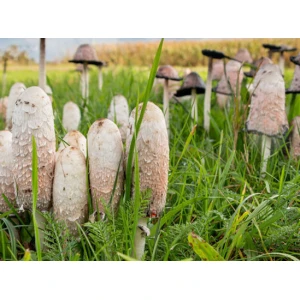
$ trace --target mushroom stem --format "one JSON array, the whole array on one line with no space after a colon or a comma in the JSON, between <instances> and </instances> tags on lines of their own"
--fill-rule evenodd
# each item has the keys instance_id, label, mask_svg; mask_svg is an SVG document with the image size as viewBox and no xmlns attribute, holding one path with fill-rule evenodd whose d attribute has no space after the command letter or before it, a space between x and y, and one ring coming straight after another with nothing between
<instances>
[{"instance_id":1,"label":"mushroom stem","mask_svg":"<svg viewBox=\"0 0 300 300\"><path fill-rule=\"evenodd\" d=\"M262 158L261 175L263 177L265 177L266 172L267 168L267 165L268 159L271 153L271 144L272 140L271 137L264 135L262 135Z\"/></svg>"},{"instance_id":2,"label":"mushroom stem","mask_svg":"<svg viewBox=\"0 0 300 300\"><path fill-rule=\"evenodd\" d=\"M208 132L209 132L210 122L210 116L211 100L211 96L212 78L212 72L213 60L210 56L209 58L208 67L208 72L206 85L204 101L204 129Z\"/></svg>"},{"instance_id":3,"label":"mushroom stem","mask_svg":"<svg viewBox=\"0 0 300 300\"><path fill-rule=\"evenodd\" d=\"M44 90L45 90L46 82L46 74L45 57L46 40L45 38L41 38L40 41L40 51L39 68L39 87Z\"/></svg>"},{"instance_id":4,"label":"mushroom stem","mask_svg":"<svg viewBox=\"0 0 300 300\"><path fill-rule=\"evenodd\" d=\"M280 55L278 64L281 71L282 75L284 75L284 67L285 63L284 56L284 52L280 52Z\"/></svg>"},{"instance_id":5,"label":"mushroom stem","mask_svg":"<svg viewBox=\"0 0 300 300\"><path fill-rule=\"evenodd\" d=\"M166 79L164 81L164 86L163 103L163 110L165 118L166 126L168 131L168 135L170 133L169 126L169 94L168 87L169 81L170 80Z\"/></svg>"},{"instance_id":6,"label":"mushroom stem","mask_svg":"<svg viewBox=\"0 0 300 300\"><path fill-rule=\"evenodd\" d=\"M88 66L86 62L84 62L83 67L83 72L84 88L82 92L82 95L84 99L87 99L89 95L89 83L88 70Z\"/></svg>"},{"instance_id":7,"label":"mushroom stem","mask_svg":"<svg viewBox=\"0 0 300 300\"><path fill-rule=\"evenodd\" d=\"M197 100L196 89L192 89L191 99L192 103L192 110L191 112L193 120L193 123L198 123L198 113Z\"/></svg>"},{"instance_id":8,"label":"mushroom stem","mask_svg":"<svg viewBox=\"0 0 300 300\"><path fill-rule=\"evenodd\" d=\"M147 224L148 218L143 217L139 219L137 228L135 236L134 247L134 255L137 260L141 260L144 254L145 244L146 240L146 236L149 236L150 232L147 226Z\"/></svg>"},{"instance_id":9,"label":"mushroom stem","mask_svg":"<svg viewBox=\"0 0 300 300\"><path fill-rule=\"evenodd\" d=\"M98 86L99 90L102 90L103 82L103 77L102 68L103 67L99 66L98 73Z\"/></svg>"}]
</instances>

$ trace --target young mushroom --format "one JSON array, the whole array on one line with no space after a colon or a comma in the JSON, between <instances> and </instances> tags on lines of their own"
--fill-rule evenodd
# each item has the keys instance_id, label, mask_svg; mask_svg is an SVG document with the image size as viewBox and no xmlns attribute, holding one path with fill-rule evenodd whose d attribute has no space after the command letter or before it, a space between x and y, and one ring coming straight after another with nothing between
<instances>
[{"instance_id":1,"label":"young mushroom","mask_svg":"<svg viewBox=\"0 0 300 300\"><path fill-rule=\"evenodd\" d=\"M86 140L85 136L83 134L76 130L72 130L68 132L60 143L58 148L56 156L64 149L70 146L77 148L83 152L85 158L87 157L87 153Z\"/></svg>"},{"instance_id":2,"label":"young mushroom","mask_svg":"<svg viewBox=\"0 0 300 300\"><path fill-rule=\"evenodd\" d=\"M119 128L121 135L123 143L126 141L126 137L127 133L129 118L129 109L127 99L122 95L118 95L114 96L111 102L108 112L108 116L107 118L115 123L116 123Z\"/></svg>"},{"instance_id":3,"label":"young mushroom","mask_svg":"<svg viewBox=\"0 0 300 300\"><path fill-rule=\"evenodd\" d=\"M291 140L291 154L294 159L297 159L300 155L300 116L296 116L292 121L291 123L292 127Z\"/></svg>"},{"instance_id":4,"label":"young mushroom","mask_svg":"<svg viewBox=\"0 0 300 300\"><path fill-rule=\"evenodd\" d=\"M13 111L15 107L15 103L19 97L24 91L26 88L24 84L22 83L17 83L13 84L10 90L8 98L6 114L6 128L9 130L11 130L12 126L12 119Z\"/></svg>"},{"instance_id":5,"label":"young mushroom","mask_svg":"<svg viewBox=\"0 0 300 300\"><path fill-rule=\"evenodd\" d=\"M191 95L192 106L191 115L191 116L194 121L194 123L198 123L198 113L197 98L197 94L202 94L205 92L206 88L204 82L198 73L194 72L191 72L191 73L187 75L183 82L182 86L177 91L175 95L175 97L180 97L184 96ZM208 112L209 111L204 111L204 118L208 118L205 116Z\"/></svg>"},{"instance_id":6,"label":"young mushroom","mask_svg":"<svg viewBox=\"0 0 300 300\"><path fill-rule=\"evenodd\" d=\"M177 72L172 66L168 65L164 65L159 67L156 74L156 78L164 79L164 84L163 105L163 111L165 116L165 120L167 127L169 133L169 101L170 97L169 86L169 81L180 81L183 79L179 77Z\"/></svg>"},{"instance_id":7,"label":"young mushroom","mask_svg":"<svg viewBox=\"0 0 300 300\"><path fill-rule=\"evenodd\" d=\"M53 212L56 219L65 222L70 231L73 235L77 235L77 223L82 224L87 221L88 213L88 193L86 181L86 160L82 152L77 147L68 146L59 153L56 163L53 185Z\"/></svg>"},{"instance_id":8,"label":"young mushroom","mask_svg":"<svg viewBox=\"0 0 300 300\"><path fill-rule=\"evenodd\" d=\"M73 130L77 130L80 124L81 116L80 110L77 104L71 101L69 101L64 105L63 112L62 124L63 126L68 132Z\"/></svg>"},{"instance_id":9,"label":"young mushroom","mask_svg":"<svg viewBox=\"0 0 300 300\"><path fill-rule=\"evenodd\" d=\"M246 48L242 48L240 49L239 49L234 58L239 61L241 62L252 63L253 61L253 60L250 53L249 52Z\"/></svg>"},{"instance_id":10,"label":"young mushroom","mask_svg":"<svg viewBox=\"0 0 300 300\"><path fill-rule=\"evenodd\" d=\"M94 122L89 129L87 137L88 145L89 174L91 194L92 196L94 210L98 212L104 217L105 212L105 206L110 206L113 212L116 213L123 190L124 173L123 162L123 146L120 132L116 124L107 119L101 119Z\"/></svg>"},{"instance_id":11,"label":"young mushroom","mask_svg":"<svg viewBox=\"0 0 300 300\"><path fill-rule=\"evenodd\" d=\"M278 138L283 137L288 130L288 123L285 108L285 92L284 81L280 70L278 66L273 64L266 64L259 69L254 79L253 85L254 87L254 91L251 96L251 102L249 114L246 123L246 131L262 135L262 154L261 175L265 177L267 166L267 162L271 152L272 137Z\"/></svg>"},{"instance_id":12,"label":"young mushroom","mask_svg":"<svg viewBox=\"0 0 300 300\"><path fill-rule=\"evenodd\" d=\"M8 102L8 97L4 97L0 99L0 116L4 119L2 120L6 120L6 114Z\"/></svg>"},{"instance_id":13,"label":"young mushroom","mask_svg":"<svg viewBox=\"0 0 300 300\"><path fill-rule=\"evenodd\" d=\"M55 141L54 120L51 102L46 93L41 88L33 86L26 89L16 101L12 119L12 150L14 165L13 172L18 193L17 196L17 203L20 209L32 209L32 136L34 136L36 141L38 161L38 192L37 209L41 211L48 211L51 205L52 195L52 187L55 159Z\"/></svg>"},{"instance_id":14,"label":"young mushroom","mask_svg":"<svg viewBox=\"0 0 300 300\"><path fill-rule=\"evenodd\" d=\"M7 204L2 196L3 193L8 199L13 206L16 206L15 201L15 197L14 182L12 170L13 165L12 148L12 135L10 131L2 130L4 131L0 131L0 189L0 212L5 212L11 210Z\"/></svg>"},{"instance_id":15,"label":"young mushroom","mask_svg":"<svg viewBox=\"0 0 300 300\"><path fill-rule=\"evenodd\" d=\"M161 214L165 206L166 201L168 180L169 160L169 149L168 134L163 112L153 102L148 102L143 118L140 129L137 135L135 148L138 159L139 187L141 193L145 193L149 192L148 198L144 199L148 204L147 210L139 220L135 238L134 256L140 261L144 253L145 241L145 236L150 234L147 225L148 218L158 218ZM130 146L135 131L136 109L131 112L129 120L129 129L126 144L126 164L128 164L128 158ZM135 182L133 177L132 186L132 193L134 196L135 190ZM138 115L140 114L143 103L138 105ZM134 174L134 163L131 170Z\"/></svg>"}]
</instances>

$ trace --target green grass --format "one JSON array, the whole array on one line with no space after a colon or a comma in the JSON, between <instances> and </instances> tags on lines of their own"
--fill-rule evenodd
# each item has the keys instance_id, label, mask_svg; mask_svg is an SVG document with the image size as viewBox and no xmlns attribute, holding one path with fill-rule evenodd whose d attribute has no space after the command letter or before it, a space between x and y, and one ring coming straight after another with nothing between
<instances>
[{"instance_id":1,"label":"green grass","mask_svg":"<svg viewBox=\"0 0 300 300\"><path fill-rule=\"evenodd\" d=\"M226 111L221 110L216 103L216 95L212 94L211 129L208 135L203 128L203 95L198 95L199 124L192 131L189 113L191 108L189 102L170 104L170 164L167 203L163 214L159 220L152 220L149 225L152 234L147 238L144 260L166 261L171 260L204 260L209 259L246 261L259 260L298 260L300 256L300 239L299 226L300 214L299 187L300 181L299 162L291 159L285 140L279 141L270 158L265 179L260 176L260 156L259 138L246 133L244 129L246 110L249 100L244 79L242 90L242 103L237 114L232 101L232 108ZM40 246L35 223L32 227L30 213L23 215L17 220L11 217L12 211L0 214L0 256L2 260L108 260L112 261L131 260L133 256L133 242L136 223L142 211L144 194L136 193L135 199L131 199L129 187L131 183L130 174L138 182L137 174L131 174L128 168L126 180L126 192L122 198L117 215L113 215L107 210L105 221L88 222L78 226L79 238L74 237L68 233L65 225L55 221L51 213L44 214L46 221L44 248ZM152 70L132 67L113 68L109 67L104 69L104 83L102 92L97 90L97 70L92 70L90 76L90 99L87 110L83 110L83 102L79 88L79 74L69 71L48 72L48 83L53 89L56 134L58 144L65 134L61 124L63 104L71 100L79 105L83 115L79 130L86 136L90 125L97 119L106 117L111 98L118 93L123 94L127 99L132 110L140 102L152 101L162 108L162 91L156 95L150 89L159 58L159 54L155 60ZM16 81L23 81L27 87L37 84L37 72L20 71L8 72L7 84L8 88ZM286 87L290 83L294 70L287 70L285 75ZM299 111L300 107L299 98L293 102L293 111ZM289 112L292 96L288 95L286 99L286 107ZM135 153L132 145L132 159L137 164ZM0 129L4 129L4 122L0 118ZM235 129L237 133L237 140L235 145ZM204 80L206 75L201 73Z\"/></svg>"}]
</instances>

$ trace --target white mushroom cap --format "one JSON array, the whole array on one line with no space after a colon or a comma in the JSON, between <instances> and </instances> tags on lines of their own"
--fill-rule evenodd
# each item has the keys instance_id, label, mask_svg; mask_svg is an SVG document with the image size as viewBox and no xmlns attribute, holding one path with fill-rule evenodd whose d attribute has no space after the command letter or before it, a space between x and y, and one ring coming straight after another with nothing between
<instances>
[{"instance_id":1,"label":"white mushroom cap","mask_svg":"<svg viewBox=\"0 0 300 300\"><path fill-rule=\"evenodd\" d=\"M6 120L7 128L10 130L12 126L12 118L13 112L15 105L15 103L21 94L26 88L24 84L22 83L16 83L12 85L12 86L9 93L8 100L6 115Z\"/></svg>"},{"instance_id":2,"label":"white mushroom cap","mask_svg":"<svg viewBox=\"0 0 300 300\"><path fill-rule=\"evenodd\" d=\"M296 116L292 121L292 125L291 144L291 153L294 158L296 158L300 156L300 116Z\"/></svg>"},{"instance_id":3,"label":"white mushroom cap","mask_svg":"<svg viewBox=\"0 0 300 300\"><path fill-rule=\"evenodd\" d=\"M239 85L238 88L239 94L241 90L241 86L243 78L243 73L241 67L241 63L231 60L229 60L225 67L226 71L223 75L217 87L217 91L224 93L230 94L233 92L235 96L239 96L240 95L236 95L237 89L237 81ZM222 94L217 94L217 102L221 108L224 108L230 98L230 96Z\"/></svg>"},{"instance_id":4,"label":"white mushroom cap","mask_svg":"<svg viewBox=\"0 0 300 300\"><path fill-rule=\"evenodd\" d=\"M86 161L82 152L77 148L69 146L60 152L55 167L55 172L53 184L53 211L55 218L61 221L65 221L72 234L76 235L77 231L77 227L76 222L82 224L87 221L88 211L88 194L86 180Z\"/></svg>"},{"instance_id":5,"label":"white mushroom cap","mask_svg":"<svg viewBox=\"0 0 300 300\"><path fill-rule=\"evenodd\" d=\"M14 162L14 167L13 172L18 190L17 205L26 209L30 209L32 205L32 149L32 136L34 136L37 144L38 166L38 196L37 209L41 211L47 210L51 207L52 186L55 158L55 140L54 121L52 105L47 94L40 88L35 86L27 89L23 92L20 98L16 101L12 121L13 125L12 130L12 150Z\"/></svg>"},{"instance_id":6,"label":"white mushroom cap","mask_svg":"<svg viewBox=\"0 0 300 300\"><path fill-rule=\"evenodd\" d=\"M147 102L147 106L136 141L136 149L138 157L139 170L140 190L142 193L149 189L151 192L147 216L152 217L158 217L162 212L165 206L166 200L168 180L169 160L169 151L168 134L163 113L160 108L151 102ZM127 160L132 139L135 129L135 118L136 110L134 109L131 113L129 120L129 127L126 144L126 160ZM139 115L143 104L140 104L138 108ZM132 188L134 194L134 187L135 183L133 178Z\"/></svg>"},{"instance_id":7,"label":"white mushroom cap","mask_svg":"<svg viewBox=\"0 0 300 300\"><path fill-rule=\"evenodd\" d=\"M5 212L10 209L4 200L1 194L4 194L13 205L16 206L15 202L15 198L14 183L12 169L13 165L12 148L12 135L10 131L3 130L5 131L0 131L0 212Z\"/></svg>"},{"instance_id":8,"label":"white mushroom cap","mask_svg":"<svg viewBox=\"0 0 300 300\"><path fill-rule=\"evenodd\" d=\"M212 80L217 80L217 81L221 80L222 77L224 73L224 64L223 60L215 60L213 61L212 72Z\"/></svg>"},{"instance_id":9,"label":"white mushroom cap","mask_svg":"<svg viewBox=\"0 0 300 300\"><path fill-rule=\"evenodd\" d=\"M249 115L246 124L247 131L266 135L271 137L276 136L276 137L284 135L288 129L288 123L285 108L285 84L280 70L278 65L270 64L266 64L260 68L255 77L253 83L254 91L251 97L251 102Z\"/></svg>"},{"instance_id":10,"label":"white mushroom cap","mask_svg":"<svg viewBox=\"0 0 300 300\"><path fill-rule=\"evenodd\" d=\"M76 130L71 130L73 131L68 132L60 143L57 153L57 155L64 149L70 146L77 148L80 150L81 150L85 157L85 159L87 155L86 140L85 136L80 132Z\"/></svg>"},{"instance_id":11,"label":"white mushroom cap","mask_svg":"<svg viewBox=\"0 0 300 300\"><path fill-rule=\"evenodd\" d=\"M108 112L108 119L116 123L119 128L121 134L122 140L124 143L126 140L126 138L129 121L129 109L127 99L122 95L118 95L114 96L111 102Z\"/></svg>"},{"instance_id":12,"label":"white mushroom cap","mask_svg":"<svg viewBox=\"0 0 300 300\"><path fill-rule=\"evenodd\" d=\"M6 119L6 114L8 102L8 97L3 97L5 98L1 98L0 101L0 114L5 121Z\"/></svg>"},{"instance_id":13,"label":"white mushroom cap","mask_svg":"<svg viewBox=\"0 0 300 300\"><path fill-rule=\"evenodd\" d=\"M88 145L89 173L91 193L92 195L94 209L97 210L98 207L99 212L105 212L102 202L103 201L108 205L111 198L116 178L117 176L117 182L111 204L113 210L116 211L123 189L124 174L123 163L123 146L120 132L115 123L107 119L101 119L94 122L90 128L87 135Z\"/></svg>"},{"instance_id":14,"label":"white mushroom cap","mask_svg":"<svg viewBox=\"0 0 300 300\"><path fill-rule=\"evenodd\" d=\"M79 109L78 105L71 101L69 101L64 105L63 112L63 117L62 122L63 126L67 131L76 130L78 129L80 123L81 117L80 109Z\"/></svg>"}]
</instances>

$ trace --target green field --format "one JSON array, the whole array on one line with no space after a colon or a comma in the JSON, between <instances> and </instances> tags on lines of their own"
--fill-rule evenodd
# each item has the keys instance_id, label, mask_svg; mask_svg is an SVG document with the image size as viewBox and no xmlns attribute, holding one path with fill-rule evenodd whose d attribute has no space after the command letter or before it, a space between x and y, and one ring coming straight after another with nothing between
<instances>
[{"instance_id":1,"label":"green field","mask_svg":"<svg viewBox=\"0 0 300 300\"><path fill-rule=\"evenodd\" d=\"M216 95L212 93L211 128L209 135L203 129L203 95L198 96L199 123L195 131L191 131L190 102L178 103L174 102L170 103L170 164L167 203L163 214L160 219L150 222L151 235L147 238L144 260L150 261L209 260L234 260L241 261L264 260L298 260L300 256L300 233L299 229L300 213L299 186L300 180L299 163L290 157L288 140L279 140L268 163L267 174L263 179L260 175L261 155L256 136L249 134L244 130L249 98L245 85L249 79L244 79L241 94L241 104L237 110L232 99L231 109L221 110L216 103ZM121 200L117 216L107 215L105 220L83 224L79 230L79 238L75 238L66 232L64 225L56 222L50 212L46 214L45 247L40 252L36 247L34 229L30 212L18 219L9 217L11 212L0 214L0 259L5 260L125 260L131 260L136 212L140 213L140 208L136 207L134 199L126 202L125 195ZM90 75L90 96L88 109L84 111L79 84L79 74L72 71L72 67L57 66L48 70L47 75L48 84L53 90L56 135L57 145L66 133L61 124L63 105L70 100L78 104L82 112L82 119L79 130L86 136L89 128L95 120L106 117L110 101L115 94L123 94L127 99L131 110L143 99L150 73L150 67L108 67L104 69L104 83L102 92L97 89L97 71L92 69ZM12 83L21 81L28 87L38 84L38 69L20 70L8 70L6 95ZM296 102L293 112L289 112L291 95L286 96L286 108L290 118L300 113L300 105ZM162 108L162 90L158 95L152 91L148 99ZM293 69L287 69L285 76L286 87L288 87L293 75ZM201 67L192 68L206 81L206 69ZM5 128L4 120L0 118L0 130ZM184 67L177 70L182 74Z\"/></svg>"}]
</instances>

